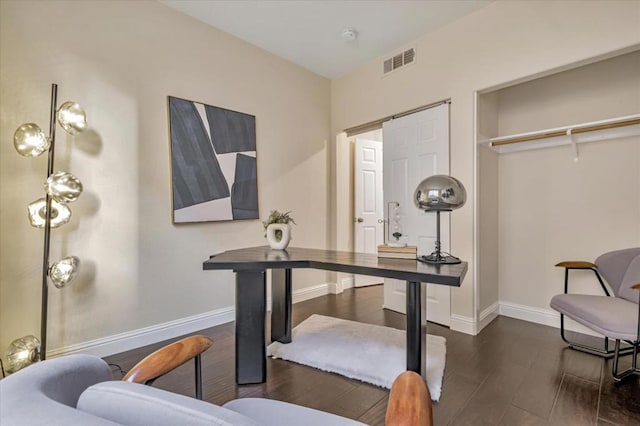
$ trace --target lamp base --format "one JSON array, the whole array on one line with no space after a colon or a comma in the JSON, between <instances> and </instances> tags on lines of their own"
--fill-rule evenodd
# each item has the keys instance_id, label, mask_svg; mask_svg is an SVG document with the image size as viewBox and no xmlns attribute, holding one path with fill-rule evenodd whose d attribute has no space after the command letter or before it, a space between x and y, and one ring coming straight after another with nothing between
<instances>
[{"instance_id":1,"label":"lamp base","mask_svg":"<svg viewBox=\"0 0 640 426\"><path fill-rule=\"evenodd\" d=\"M459 258L450 255L446 256L442 256L441 253L434 252L427 256L424 255L417 258L417 260L424 263L435 264L459 264L462 262Z\"/></svg>"}]
</instances>

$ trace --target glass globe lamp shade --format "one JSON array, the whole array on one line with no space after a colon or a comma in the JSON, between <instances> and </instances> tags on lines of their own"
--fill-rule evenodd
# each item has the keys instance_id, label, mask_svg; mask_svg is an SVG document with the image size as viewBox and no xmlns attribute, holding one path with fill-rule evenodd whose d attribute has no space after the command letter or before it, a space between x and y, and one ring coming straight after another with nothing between
<instances>
[{"instance_id":1,"label":"glass globe lamp shade","mask_svg":"<svg viewBox=\"0 0 640 426\"><path fill-rule=\"evenodd\" d=\"M79 268L79 258L75 256L70 256L62 259L52 265L49 269L48 274L50 279L57 288L63 288L70 284L76 278Z\"/></svg>"},{"instance_id":2,"label":"glass globe lamp shade","mask_svg":"<svg viewBox=\"0 0 640 426\"><path fill-rule=\"evenodd\" d=\"M8 364L8 371L12 373L17 371L29 365L37 360L39 356L38 351L40 344L39 339L32 335L28 335L13 341L6 350L6 357Z\"/></svg>"},{"instance_id":3,"label":"glass globe lamp shade","mask_svg":"<svg viewBox=\"0 0 640 426\"><path fill-rule=\"evenodd\" d=\"M31 123L27 123L20 126L14 133L14 147L19 154L26 157L37 157L50 148L50 141L42 129L37 124Z\"/></svg>"},{"instance_id":4,"label":"glass globe lamp shade","mask_svg":"<svg viewBox=\"0 0 640 426\"><path fill-rule=\"evenodd\" d=\"M38 228L43 228L46 223L46 198L41 198L28 205L28 214L31 225ZM51 220L50 224L52 228L56 228L65 224L70 220L71 214L71 210L65 205L55 200L51 200Z\"/></svg>"},{"instance_id":5,"label":"glass globe lamp shade","mask_svg":"<svg viewBox=\"0 0 640 426\"><path fill-rule=\"evenodd\" d=\"M86 114L80 105L74 102L64 102L57 111L57 121L63 128L67 132L72 135L76 135L86 129L87 124L86 119Z\"/></svg>"},{"instance_id":6,"label":"glass globe lamp shade","mask_svg":"<svg viewBox=\"0 0 640 426\"><path fill-rule=\"evenodd\" d=\"M466 190L461 182L455 178L447 175L433 175L423 180L416 188L414 195L414 203L419 209L427 211L450 211L462 207L466 202Z\"/></svg>"},{"instance_id":7,"label":"glass globe lamp shade","mask_svg":"<svg viewBox=\"0 0 640 426\"><path fill-rule=\"evenodd\" d=\"M45 182L45 191L56 201L63 203L76 201L82 192L83 188L82 184L79 179L67 172L60 171L52 174Z\"/></svg>"}]
</instances>

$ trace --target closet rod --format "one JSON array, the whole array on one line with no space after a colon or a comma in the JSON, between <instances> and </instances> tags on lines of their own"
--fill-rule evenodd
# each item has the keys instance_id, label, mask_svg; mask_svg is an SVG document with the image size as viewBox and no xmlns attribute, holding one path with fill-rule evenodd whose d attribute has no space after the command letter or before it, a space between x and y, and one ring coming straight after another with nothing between
<instances>
[{"instance_id":1,"label":"closet rod","mask_svg":"<svg viewBox=\"0 0 640 426\"><path fill-rule=\"evenodd\" d=\"M577 134L600 130L602 130L640 124L640 118L634 118L610 123L593 125L573 128L570 127L565 130L557 130L531 135L516 137L511 139L491 142L489 146L499 146L512 144L536 140L562 136L566 136L568 131L570 130L570 134Z\"/></svg>"}]
</instances>

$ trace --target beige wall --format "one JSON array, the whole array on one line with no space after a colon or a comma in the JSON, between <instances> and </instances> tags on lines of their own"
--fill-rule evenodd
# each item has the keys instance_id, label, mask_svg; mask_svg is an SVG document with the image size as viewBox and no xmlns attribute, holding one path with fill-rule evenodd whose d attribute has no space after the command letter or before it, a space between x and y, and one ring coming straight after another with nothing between
<instances>
[{"instance_id":1,"label":"beige wall","mask_svg":"<svg viewBox=\"0 0 640 426\"><path fill-rule=\"evenodd\" d=\"M474 105L474 92L524 78L631 46L640 43L640 1L592 1L586 2L564 1L497 1L410 44L417 48L417 64L385 77L381 77L382 57L341 78L332 82L332 126L334 134L344 129L415 107L445 99L451 98L451 174L461 180L467 188L470 201L465 207L451 214L451 250L471 263L467 276L461 288L452 291L452 314L466 323L475 319L476 307L474 284L475 268L474 237L475 196Z\"/></svg>"},{"instance_id":2,"label":"beige wall","mask_svg":"<svg viewBox=\"0 0 640 426\"><path fill-rule=\"evenodd\" d=\"M640 113L640 50L559 73L520 84L494 92L497 97L497 134L489 136L500 136L558 127Z\"/></svg>"},{"instance_id":3,"label":"beige wall","mask_svg":"<svg viewBox=\"0 0 640 426\"><path fill-rule=\"evenodd\" d=\"M578 144L579 161L574 164L572 148L568 146L499 155L499 274L500 302L547 309L552 296L562 291L563 270L552 266L562 260L593 260L605 251L640 245L640 136ZM497 98L496 112L499 136L605 119L640 113L640 51L504 89L491 94ZM572 281L574 290L599 293L599 287L592 274L575 272Z\"/></svg>"},{"instance_id":4,"label":"beige wall","mask_svg":"<svg viewBox=\"0 0 640 426\"><path fill-rule=\"evenodd\" d=\"M171 194L167 107L168 94L256 115L260 215L264 220L270 209L292 210L298 226L293 229L294 245L323 248L327 243L327 141L330 136L330 85L329 81L153 1L1 1L0 6L0 167L0 253L0 348L3 352L10 340L26 334L39 334L40 282L43 231L31 228L26 219L26 204L41 196L46 173L46 158L31 160L17 156L11 142L14 129L24 122L35 122L47 129L50 83L59 83L59 101L71 99L84 105L91 130L74 141L59 130L56 169L67 169L84 181L85 194L72 206L72 223L52 233L52 259L75 253L82 260L82 271L78 281L64 291L50 290L49 346L51 350L231 306L234 300L234 280L232 272L203 272L200 265L209 255L227 249L264 244L262 225L259 220L178 225L171 224ZM326 283L325 272L297 273L296 288Z\"/></svg>"}]
</instances>

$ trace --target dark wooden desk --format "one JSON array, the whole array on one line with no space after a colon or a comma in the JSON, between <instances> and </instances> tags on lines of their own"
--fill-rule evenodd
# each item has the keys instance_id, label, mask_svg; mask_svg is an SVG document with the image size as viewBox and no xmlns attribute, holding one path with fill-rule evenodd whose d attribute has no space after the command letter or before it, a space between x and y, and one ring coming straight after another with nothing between
<instances>
[{"instance_id":1,"label":"dark wooden desk","mask_svg":"<svg viewBox=\"0 0 640 426\"><path fill-rule=\"evenodd\" d=\"M426 340L426 332L423 326L426 316L426 304L423 299L426 295L425 283L460 286L467 270L467 262L456 265L430 265L412 260L379 258L375 255L369 254L289 247L287 250L273 250L266 246L227 251L213 256L203 263L203 270L234 270L236 274L236 317L235 338L236 380L237 384L262 383L266 381L266 269L272 269L272 305L271 340L286 343L291 342L291 311L292 307L291 270L297 268L309 268L406 280L407 284L407 369L425 375L424 357Z\"/></svg>"}]
</instances>

